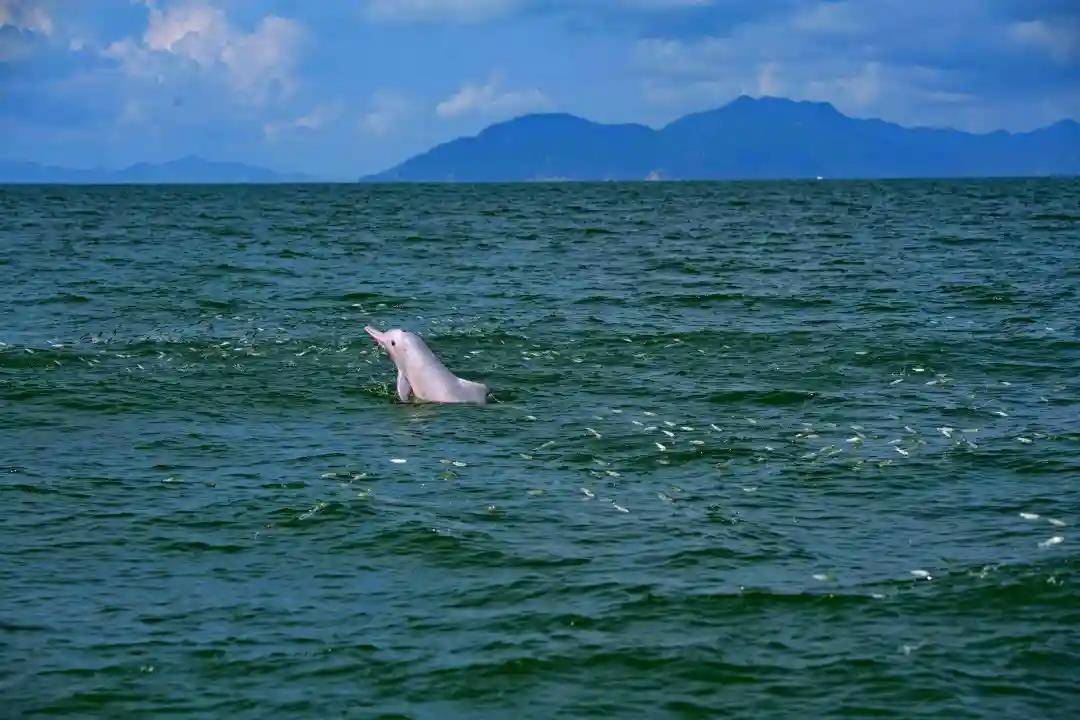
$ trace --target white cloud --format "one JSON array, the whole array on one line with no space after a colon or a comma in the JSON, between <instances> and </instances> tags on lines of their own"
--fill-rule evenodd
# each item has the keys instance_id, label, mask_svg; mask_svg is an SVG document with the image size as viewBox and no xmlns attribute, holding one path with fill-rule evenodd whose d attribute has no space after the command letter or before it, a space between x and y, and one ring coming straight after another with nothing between
<instances>
[{"instance_id":1,"label":"white cloud","mask_svg":"<svg viewBox=\"0 0 1080 720\"><path fill-rule=\"evenodd\" d=\"M342 102L319 104L309 112L298 117L282 121L265 123L263 127L264 134L270 139L274 139L282 133L291 130L306 130L310 131L322 128L336 120L341 114L343 109Z\"/></svg>"},{"instance_id":2,"label":"white cloud","mask_svg":"<svg viewBox=\"0 0 1080 720\"><path fill-rule=\"evenodd\" d=\"M21 30L39 33L49 36L53 33L54 25L51 17L38 2L31 0L0 0L0 26L9 26Z\"/></svg>"},{"instance_id":3,"label":"white cloud","mask_svg":"<svg viewBox=\"0 0 1080 720\"><path fill-rule=\"evenodd\" d=\"M361 115L358 124L359 129L368 134L379 136L384 136L390 134L399 127L403 120L413 110L413 104L408 98L396 92L385 90L380 90L373 95L369 110Z\"/></svg>"},{"instance_id":4,"label":"white cloud","mask_svg":"<svg viewBox=\"0 0 1080 720\"><path fill-rule=\"evenodd\" d=\"M958 17L934 25L931 11L923 5L903 4L889 17L897 25L887 30L872 18L874 6L843 1L803 5L791 13L771 15L733 26L722 35L683 39L662 37L639 40L635 48L636 64L641 72L645 99L672 116L726 103L738 95L777 96L834 103L840 111L857 116L877 116L908 124L955 124L958 118L979 117L980 99L966 91L970 79L965 68L935 67L932 63L942 48L954 47L969 18L958 10ZM904 36L912 26L928 28L920 38L921 62L910 59L911 54L896 36ZM1064 53L1069 46L1062 38L1047 39L1042 27L1026 27L1018 32L1033 43L1037 40ZM984 112L980 120L963 122L969 129L992 129L997 123Z\"/></svg>"},{"instance_id":5,"label":"white cloud","mask_svg":"<svg viewBox=\"0 0 1080 720\"><path fill-rule=\"evenodd\" d=\"M1012 39L1020 44L1034 46L1045 51L1058 62L1064 64L1069 62L1080 50L1080 21L1071 21L1067 19L1059 23L1051 24L1042 20L1035 20L1013 23L1009 29Z\"/></svg>"},{"instance_id":6,"label":"white cloud","mask_svg":"<svg viewBox=\"0 0 1080 720\"><path fill-rule=\"evenodd\" d=\"M451 23L464 24L485 22L528 10L583 11L603 9L603 3L592 2L592 6L586 2L559 4L544 3L540 0L366 0L364 7L365 14L371 21L391 23ZM607 0L614 5L630 10L658 11L713 5L714 0ZM545 4L553 6L545 8Z\"/></svg>"},{"instance_id":7,"label":"white cloud","mask_svg":"<svg viewBox=\"0 0 1080 720\"><path fill-rule=\"evenodd\" d=\"M632 8L637 8L649 10L655 9L659 10L707 6L713 4L713 0L620 0L620 4Z\"/></svg>"},{"instance_id":8,"label":"white cloud","mask_svg":"<svg viewBox=\"0 0 1080 720\"><path fill-rule=\"evenodd\" d=\"M791 25L795 30L818 33L849 34L855 33L862 29L863 25L856 9L846 2L828 2L805 7L794 15L791 20Z\"/></svg>"},{"instance_id":9,"label":"white cloud","mask_svg":"<svg viewBox=\"0 0 1080 720\"><path fill-rule=\"evenodd\" d=\"M210 77L221 75L227 80L237 99L257 105L291 95L296 87L295 66L306 37L306 30L298 22L275 16L267 16L260 21L253 31L246 33L231 25L224 11L202 2L189 2L162 10L151 4L147 28L140 42L130 37L110 44L105 51L106 56L118 60L128 75L153 78L163 84L178 67L193 68Z\"/></svg>"},{"instance_id":10,"label":"white cloud","mask_svg":"<svg viewBox=\"0 0 1080 720\"><path fill-rule=\"evenodd\" d=\"M507 14L525 4L524 0L368 0L365 7L366 14L370 19L383 22L404 23L437 23L441 22L472 23L487 21Z\"/></svg>"},{"instance_id":11,"label":"white cloud","mask_svg":"<svg viewBox=\"0 0 1080 720\"><path fill-rule=\"evenodd\" d=\"M436 105L436 114L444 118L450 118L473 114L484 116L510 116L526 112L550 108L552 103L546 95L538 89L531 89L516 91L505 91L501 88L502 82L499 76L493 75L486 84L465 83L456 93Z\"/></svg>"}]
</instances>

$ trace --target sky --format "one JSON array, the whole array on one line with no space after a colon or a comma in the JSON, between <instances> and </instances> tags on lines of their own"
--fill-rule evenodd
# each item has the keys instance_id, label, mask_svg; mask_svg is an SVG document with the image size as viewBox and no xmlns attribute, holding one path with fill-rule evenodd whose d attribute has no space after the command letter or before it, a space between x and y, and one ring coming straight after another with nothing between
<instances>
[{"instance_id":1,"label":"sky","mask_svg":"<svg viewBox=\"0 0 1080 720\"><path fill-rule=\"evenodd\" d=\"M342 180L380 171L434 145L529 112L570 112L599 122L640 122L657 128L684 114L721 106L742 94L828 101L847 115L980 132L1030 130L1067 117L1080 120L1080 0L156 0L0 0L0 157L74 167L120 168L138 161L161 162L192 154Z\"/></svg>"}]
</instances>

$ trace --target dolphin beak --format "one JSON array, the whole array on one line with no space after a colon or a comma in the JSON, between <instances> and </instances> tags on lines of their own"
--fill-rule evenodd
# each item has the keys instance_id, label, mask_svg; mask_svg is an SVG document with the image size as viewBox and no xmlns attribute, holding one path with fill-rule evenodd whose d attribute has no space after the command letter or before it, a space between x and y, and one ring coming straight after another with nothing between
<instances>
[{"instance_id":1,"label":"dolphin beak","mask_svg":"<svg viewBox=\"0 0 1080 720\"><path fill-rule=\"evenodd\" d=\"M370 326L365 326L364 330L370 336L377 342L380 346L385 347L385 335L381 332L374 328Z\"/></svg>"}]
</instances>

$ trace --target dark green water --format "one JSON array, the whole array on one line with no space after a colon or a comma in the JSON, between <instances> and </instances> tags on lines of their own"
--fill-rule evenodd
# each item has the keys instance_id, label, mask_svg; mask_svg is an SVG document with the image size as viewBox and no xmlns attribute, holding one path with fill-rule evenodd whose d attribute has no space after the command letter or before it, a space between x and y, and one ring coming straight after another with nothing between
<instances>
[{"instance_id":1,"label":"dark green water","mask_svg":"<svg viewBox=\"0 0 1080 720\"><path fill-rule=\"evenodd\" d=\"M447 186L0 188L0 697L4 716L405 717L1075 717L1080 705L1080 565L1074 529L1080 517L1080 185L1077 181ZM489 384L500 401L484 407L406 406L394 402L392 366L360 331L365 323L417 330L457 374Z\"/></svg>"}]
</instances>

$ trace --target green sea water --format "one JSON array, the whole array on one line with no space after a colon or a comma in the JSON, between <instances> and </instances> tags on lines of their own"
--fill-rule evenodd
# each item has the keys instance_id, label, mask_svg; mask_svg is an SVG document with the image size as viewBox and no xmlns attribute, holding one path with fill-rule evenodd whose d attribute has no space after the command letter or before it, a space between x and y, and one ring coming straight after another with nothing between
<instances>
[{"instance_id":1,"label":"green sea water","mask_svg":"<svg viewBox=\"0 0 1080 720\"><path fill-rule=\"evenodd\" d=\"M0 716L310 718L1076 717L1080 708L1080 196L1078 180L419 186L0 187ZM490 385L495 400L483 407L398 404L393 367L361 330L365 323L417 331L456 374Z\"/></svg>"}]
</instances>

